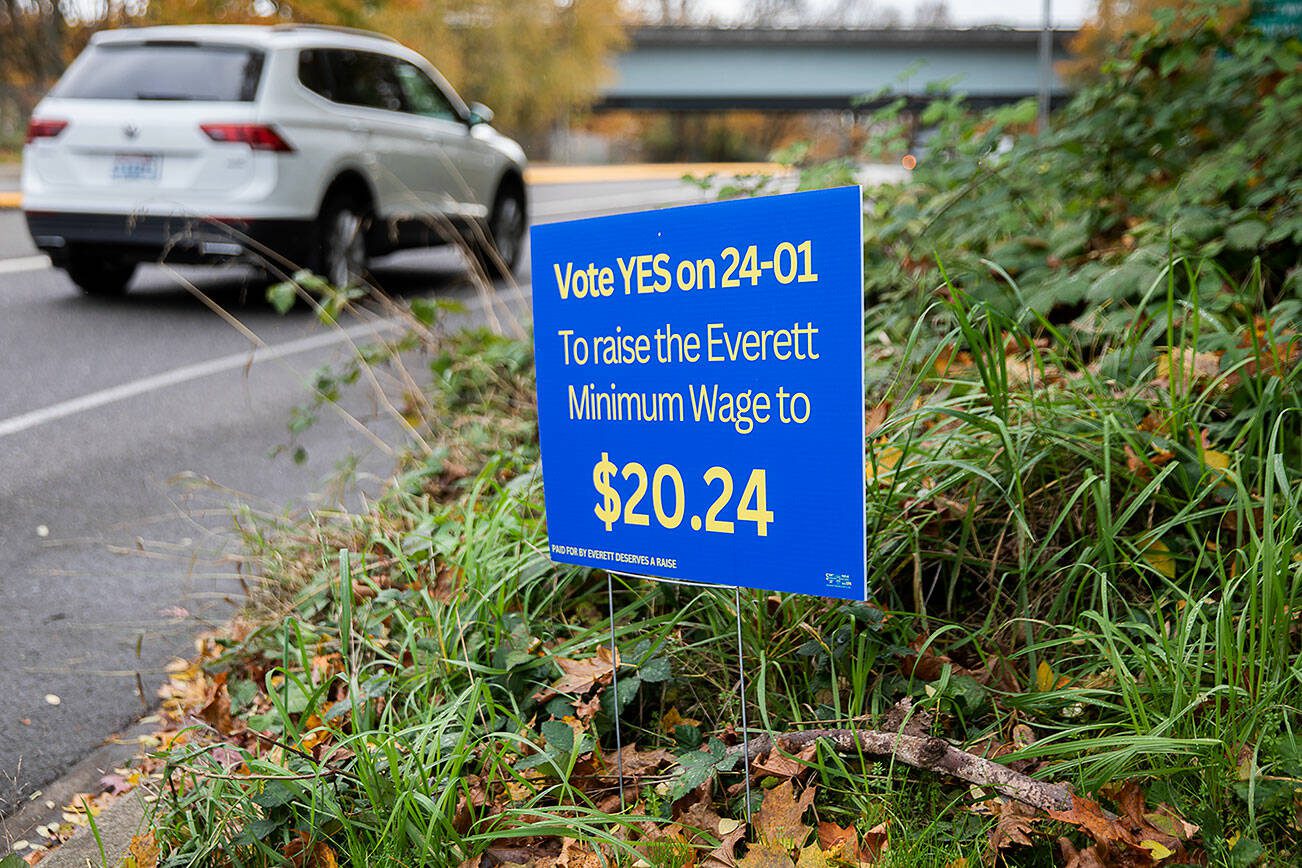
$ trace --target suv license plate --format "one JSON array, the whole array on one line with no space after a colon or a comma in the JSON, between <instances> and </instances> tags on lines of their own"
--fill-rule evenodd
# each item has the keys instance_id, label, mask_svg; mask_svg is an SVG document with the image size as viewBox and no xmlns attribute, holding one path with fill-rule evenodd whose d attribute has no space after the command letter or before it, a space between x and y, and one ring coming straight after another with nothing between
<instances>
[{"instance_id":1,"label":"suv license plate","mask_svg":"<svg viewBox=\"0 0 1302 868\"><path fill-rule=\"evenodd\" d=\"M155 154L117 154L114 159L111 176L112 180L134 181L157 180L160 176L162 157Z\"/></svg>"}]
</instances>

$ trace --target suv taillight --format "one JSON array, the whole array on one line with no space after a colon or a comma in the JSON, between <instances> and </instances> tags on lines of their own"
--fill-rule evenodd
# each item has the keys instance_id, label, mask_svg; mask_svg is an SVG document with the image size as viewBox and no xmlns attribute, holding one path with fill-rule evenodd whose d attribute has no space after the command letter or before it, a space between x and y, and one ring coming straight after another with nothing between
<instances>
[{"instance_id":1,"label":"suv taillight","mask_svg":"<svg viewBox=\"0 0 1302 868\"><path fill-rule=\"evenodd\" d=\"M258 124L228 123L201 124L201 129L211 140L219 142L247 144L251 149L278 152L290 152L294 150L279 134L273 126Z\"/></svg>"},{"instance_id":2,"label":"suv taillight","mask_svg":"<svg viewBox=\"0 0 1302 868\"><path fill-rule=\"evenodd\" d=\"M30 143L37 139L57 137L68 125L68 121L36 118L30 118L26 134L26 142Z\"/></svg>"}]
</instances>

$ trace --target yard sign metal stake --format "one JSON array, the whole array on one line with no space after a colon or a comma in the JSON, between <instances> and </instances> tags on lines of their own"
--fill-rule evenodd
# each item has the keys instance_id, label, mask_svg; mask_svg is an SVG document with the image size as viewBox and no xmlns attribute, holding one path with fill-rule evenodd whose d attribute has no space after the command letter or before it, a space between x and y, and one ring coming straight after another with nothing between
<instances>
[{"instance_id":1,"label":"yard sign metal stake","mask_svg":"<svg viewBox=\"0 0 1302 868\"><path fill-rule=\"evenodd\" d=\"M736 629L739 670L739 687L741 706L741 718L743 742L743 773L745 784L745 808L747 825L751 825L751 798L749 732L746 707L747 695L745 661L742 631L740 587L734 585L734 606L736 618Z\"/></svg>"},{"instance_id":2,"label":"yard sign metal stake","mask_svg":"<svg viewBox=\"0 0 1302 868\"><path fill-rule=\"evenodd\" d=\"M610 643L613 693L612 710L614 718L616 745L617 750L616 757L621 813L626 810L622 756L621 710L619 705L618 676L618 654L616 640L615 612L613 601L613 575L608 570L607 575L608 603L610 627Z\"/></svg>"},{"instance_id":3,"label":"yard sign metal stake","mask_svg":"<svg viewBox=\"0 0 1302 868\"><path fill-rule=\"evenodd\" d=\"M741 726L743 745L743 773L745 785L745 810L747 825L751 825L752 801L751 792L749 730L746 704L748 696L741 613L740 587L620 573L621 577L627 579L643 579L670 584L709 588L726 589L730 586L734 593L734 607L739 673L739 695L741 706ZM625 810L624 779L622 756L622 734L618 687L618 654L616 641L615 610L613 600L613 571L607 571L608 608L610 627L610 640L614 723L621 811Z\"/></svg>"}]
</instances>

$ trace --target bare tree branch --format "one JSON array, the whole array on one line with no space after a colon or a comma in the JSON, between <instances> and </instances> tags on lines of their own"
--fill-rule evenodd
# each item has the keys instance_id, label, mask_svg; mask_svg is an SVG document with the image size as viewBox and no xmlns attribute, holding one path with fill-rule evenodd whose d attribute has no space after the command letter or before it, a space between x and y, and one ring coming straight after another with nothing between
<instances>
[{"instance_id":1,"label":"bare tree branch","mask_svg":"<svg viewBox=\"0 0 1302 868\"><path fill-rule=\"evenodd\" d=\"M871 730L823 729L764 735L751 740L748 761L768 753L774 746L792 755L811 744L823 742L842 754L863 753L878 756L890 756L911 767L954 777L979 786L988 787L1010 798L1044 810L1070 810L1072 803L1071 793L1064 785L1039 781L1008 767L957 749L941 738ZM735 753L743 752L739 744L730 750Z\"/></svg>"}]
</instances>

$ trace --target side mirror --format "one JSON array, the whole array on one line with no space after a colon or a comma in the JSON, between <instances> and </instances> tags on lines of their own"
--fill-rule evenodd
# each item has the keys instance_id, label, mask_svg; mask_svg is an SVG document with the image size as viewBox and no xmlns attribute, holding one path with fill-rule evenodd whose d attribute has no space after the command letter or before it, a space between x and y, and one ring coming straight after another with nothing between
<instances>
[{"instance_id":1,"label":"side mirror","mask_svg":"<svg viewBox=\"0 0 1302 868\"><path fill-rule=\"evenodd\" d=\"M468 122L470 126L491 123L494 117L494 113L490 108L479 102L473 102L468 105L469 111L469 115Z\"/></svg>"}]
</instances>

